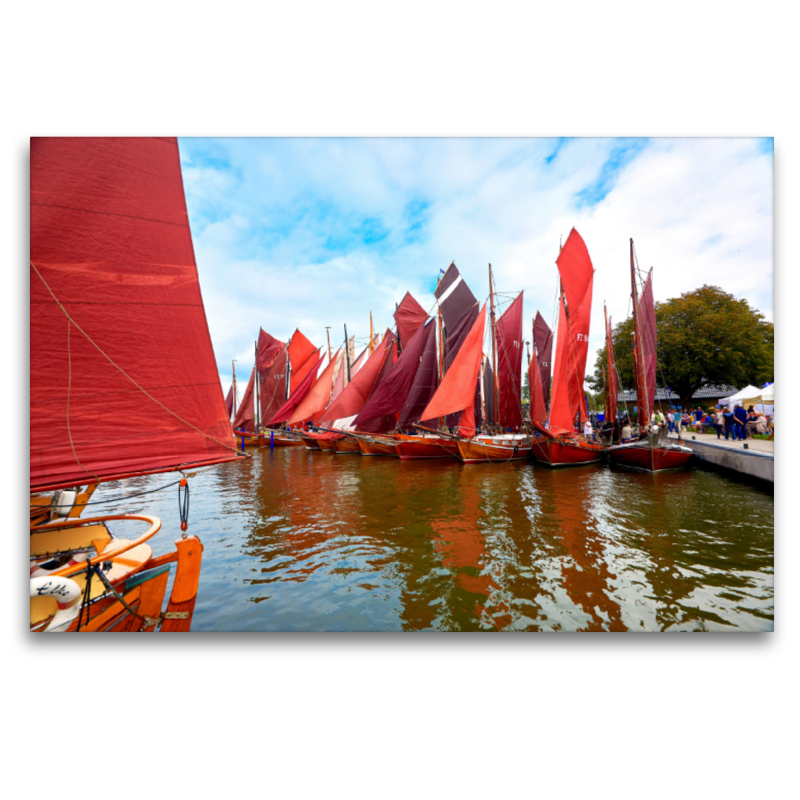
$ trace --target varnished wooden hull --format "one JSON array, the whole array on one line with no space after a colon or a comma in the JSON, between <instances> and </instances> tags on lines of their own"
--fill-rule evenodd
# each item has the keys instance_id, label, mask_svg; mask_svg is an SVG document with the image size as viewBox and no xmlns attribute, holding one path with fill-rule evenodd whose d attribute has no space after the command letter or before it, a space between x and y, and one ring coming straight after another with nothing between
<instances>
[{"instance_id":1,"label":"varnished wooden hull","mask_svg":"<svg viewBox=\"0 0 800 800\"><path fill-rule=\"evenodd\" d=\"M321 451L329 453L335 453L335 449L334 447L335 441L328 439L317 439L318 443L320 447Z\"/></svg>"},{"instance_id":2,"label":"varnished wooden hull","mask_svg":"<svg viewBox=\"0 0 800 800\"><path fill-rule=\"evenodd\" d=\"M603 446L577 440L550 438L544 435L532 436L532 455L538 462L551 467L580 466L602 462L604 453Z\"/></svg>"},{"instance_id":3,"label":"varnished wooden hull","mask_svg":"<svg viewBox=\"0 0 800 800\"><path fill-rule=\"evenodd\" d=\"M517 440L512 439L505 441L501 438L478 437L467 440L460 439L456 442L461 460L465 463L503 463L516 460L524 460L529 458L531 454L531 446L527 437Z\"/></svg>"},{"instance_id":4,"label":"varnished wooden hull","mask_svg":"<svg viewBox=\"0 0 800 800\"><path fill-rule=\"evenodd\" d=\"M675 446L659 447L651 447L645 443L640 445L626 445L611 447L607 452L610 463L616 466L639 471L655 472L681 469L685 467L693 455L689 448Z\"/></svg>"},{"instance_id":5,"label":"varnished wooden hull","mask_svg":"<svg viewBox=\"0 0 800 800\"><path fill-rule=\"evenodd\" d=\"M373 438L359 438L358 442L361 453L366 456L378 456L399 457L397 450L397 444L393 437L377 437Z\"/></svg>"},{"instance_id":6,"label":"varnished wooden hull","mask_svg":"<svg viewBox=\"0 0 800 800\"><path fill-rule=\"evenodd\" d=\"M358 439L351 437L345 437L332 443L336 454L360 454L361 452Z\"/></svg>"},{"instance_id":7,"label":"varnished wooden hull","mask_svg":"<svg viewBox=\"0 0 800 800\"><path fill-rule=\"evenodd\" d=\"M307 437L303 441L307 449L312 450L316 450L318 451L322 449L318 440Z\"/></svg>"},{"instance_id":8,"label":"varnished wooden hull","mask_svg":"<svg viewBox=\"0 0 800 800\"><path fill-rule=\"evenodd\" d=\"M419 459L448 458L459 458L458 447L455 440L444 437L424 436L409 436L399 435L397 449L399 457L404 460Z\"/></svg>"},{"instance_id":9,"label":"varnished wooden hull","mask_svg":"<svg viewBox=\"0 0 800 800\"><path fill-rule=\"evenodd\" d=\"M285 436L273 435L271 444L270 438L270 434L266 433L261 435L261 446L268 447L272 446L277 447L301 447L305 445L305 441L301 438L296 438Z\"/></svg>"}]
</instances>

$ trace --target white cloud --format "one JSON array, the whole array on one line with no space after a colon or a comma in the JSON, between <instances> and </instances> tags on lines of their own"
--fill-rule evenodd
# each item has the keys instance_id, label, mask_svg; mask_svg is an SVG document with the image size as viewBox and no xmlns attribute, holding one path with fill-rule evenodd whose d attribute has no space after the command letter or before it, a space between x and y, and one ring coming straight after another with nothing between
<instances>
[{"instance_id":1,"label":"white cloud","mask_svg":"<svg viewBox=\"0 0 800 800\"><path fill-rule=\"evenodd\" d=\"M538 309L552 325L559 239L575 226L585 240L596 269L589 364L602 342L603 300L616 322L627 315L629 292L628 239L633 236L642 269L654 266L655 299L664 300L708 283L744 298L772 320L772 155L751 139L655 139L614 174L609 193L595 205L578 206L578 194L601 179L604 167L620 148L620 140L581 139L564 142L551 162L545 160L556 148L554 139L454 139L183 140L185 185L203 293L220 372L235 356L244 375L252 363L252 343L260 326L284 341L297 326L318 345L325 343L325 326L330 324L332 343L343 339L342 326L366 341L370 310L379 329L392 325L391 311L408 289L427 308L434 302L430 289L439 271L454 259L479 300L488 294L487 265L491 261L500 292L525 291L525 331ZM409 239L409 217L424 202L422 229ZM369 225L378 243L357 235L361 225Z\"/></svg>"}]
</instances>

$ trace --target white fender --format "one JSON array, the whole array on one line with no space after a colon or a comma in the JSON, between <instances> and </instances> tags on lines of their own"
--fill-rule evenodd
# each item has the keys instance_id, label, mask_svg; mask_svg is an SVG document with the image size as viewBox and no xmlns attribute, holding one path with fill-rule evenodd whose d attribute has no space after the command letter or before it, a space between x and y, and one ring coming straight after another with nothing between
<instances>
[{"instance_id":1,"label":"white fender","mask_svg":"<svg viewBox=\"0 0 800 800\"><path fill-rule=\"evenodd\" d=\"M71 622L78 616L82 591L78 584L69 578L61 576L51 577L43 576L30 578L30 596L51 596L56 599L58 606L58 611L46 628L44 632L60 632L66 630Z\"/></svg>"},{"instance_id":2,"label":"white fender","mask_svg":"<svg viewBox=\"0 0 800 800\"><path fill-rule=\"evenodd\" d=\"M72 510L77 500L77 491L72 489L65 489L56 491L51 502L51 514L50 519L53 520L57 518L67 518L69 514Z\"/></svg>"}]
</instances>

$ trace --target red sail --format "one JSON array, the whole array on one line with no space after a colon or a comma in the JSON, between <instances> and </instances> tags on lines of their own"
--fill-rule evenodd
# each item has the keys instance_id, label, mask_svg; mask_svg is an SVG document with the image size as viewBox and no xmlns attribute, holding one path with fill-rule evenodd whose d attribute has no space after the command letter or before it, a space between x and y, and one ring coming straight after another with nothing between
<instances>
[{"instance_id":1,"label":"red sail","mask_svg":"<svg viewBox=\"0 0 800 800\"><path fill-rule=\"evenodd\" d=\"M397 326L398 335L402 349L405 349L414 335L426 321L428 317L427 313L413 297L408 291L405 296L397 308L394 315Z\"/></svg>"},{"instance_id":2,"label":"red sail","mask_svg":"<svg viewBox=\"0 0 800 800\"><path fill-rule=\"evenodd\" d=\"M320 420L320 424L329 423L356 415L361 411L365 404L391 347L395 341L395 335L388 329L385 336L381 343L352 379L335 402L326 410L324 415Z\"/></svg>"},{"instance_id":3,"label":"red sail","mask_svg":"<svg viewBox=\"0 0 800 800\"><path fill-rule=\"evenodd\" d=\"M303 380L285 403L269 421L267 424L271 426L277 425L290 419L309 392L316 380L317 375L317 371L323 359L321 356L317 359L316 363L307 373Z\"/></svg>"},{"instance_id":4,"label":"red sail","mask_svg":"<svg viewBox=\"0 0 800 800\"><path fill-rule=\"evenodd\" d=\"M405 344L404 349L384 381L374 391L355 421L360 430L368 430L363 426L371 421L401 412L405 403L420 365L423 352L429 340L433 339L435 349L435 326L431 324L427 326L419 328Z\"/></svg>"},{"instance_id":5,"label":"red sail","mask_svg":"<svg viewBox=\"0 0 800 800\"><path fill-rule=\"evenodd\" d=\"M529 409L531 421L544 425L547 418L547 414L542 375L543 371L534 352L529 368L530 405Z\"/></svg>"},{"instance_id":6,"label":"red sail","mask_svg":"<svg viewBox=\"0 0 800 800\"><path fill-rule=\"evenodd\" d=\"M288 343L281 350L273 360L271 366L262 374L260 392L260 420L270 420L287 399L286 387L287 381L286 377L289 366Z\"/></svg>"},{"instance_id":7,"label":"red sail","mask_svg":"<svg viewBox=\"0 0 800 800\"><path fill-rule=\"evenodd\" d=\"M522 334L523 294L522 291L506 310L497 322L495 330L496 334L498 378L499 410L498 414L499 424L503 427L517 428L522 424L521 405Z\"/></svg>"},{"instance_id":8,"label":"red sail","mask_svg":"<svg viewBox=\"0 0 800 800\"><path fill-rule=\"evenodd\" d=\"M302 372L303 367L317 350L314 346L298 329L294 333L290 341L288 349L289 358L291 366L291 373L289 392L289 397L293 393L308 371ZM308 370L313 365L312 361L312 365L308 365Z\"/></svg>"},{"instance_id":9,"label":"red sail","mask_svg":"<svg viewBox=\"0 0 800 800\"><path fill-rule=\"evenodd\" d=\"M656 381L657 337L651 272L648 276L641 294L638 305L638 316L639 336L638 349L640 378L643 382L642 391L637 397L637 403L640 408L639 420L649 421L653 412Z\"/></svg>"},{"instance_id":10,"label":"red sail","mask_svg":"<svg viewBox=\"0 0 800 800\"><path fill-rule=\"evenodd\" d=\"M613 344L611 319L609 317L606 333L607 376L607 390L606 388L607 400L605 414L606 419L613 419L616 415L616 410L619 396L618 383Z\"/></svg>"},{"instance_id":11,"label":"red sail","mask_svg":"<svg viewBox=\"0 0 800 800\"><path fill-rule=\"evenodd\" d=\"M229 419L233 411L233 404L234 400L233 393L233 385L231 385L227 394L225 402L227 414Z\"/></svg>"},{"instance_id":12,"label":"red sail","mask_svg":"<svg viewBox=\"0 0 800 800\"><path fill-rule=\"evenodd\" d=\"M445 371L452 364L465 338L473 326L478 314L478 302L457 269L454 263L451 264L434 292L439 304L445 333L443 345Z\"/></svg>"},{"instance_id":13,"label":"red sail","mask_svg":"<svg viewBox=\"0 0 800 800\"><path fill-rule=\"evenodd\" d=\"M473 409L476 384L481 361L482 347L486 314L483 306L473 326L464 340L452 365L445 375L436 393L421 416L427 420L462 412L466 409Z\"/></svg>"},{"instance_id":14,"label":"red sail","mask_svg":"<svg viewBox=\"0 0 800 800\"><path fill-rule=\"evenodd\" d=\"M550 421L550 429L554 432L574 430L574 421L577 416L581 423L586 419L583 387L588 349L593 277L593 268L585 244L577 231L573 228L557 260L563 290L559 305L559 320L554 371Z\"/></svg>"},{"instance_id":15,"label":"red sail","mask_svg":"<svg viewBox=\"0 0 800 800\"><path fill-rule=\"evenodd\" d=\"M291 392L290 396L294 394L306 377L319 362L321 358L320 352L322 348L317 348L311 355L295 372L294 368L291 375Z\"/></svg>"},{"instance_id":16,"label":"red sail","mask_svg":"<svg viewBox=\"0 0 800 800\"><path fill-rule=\"evenodd\" d=\"M253 370L244 395L237 411L233 424L234 429L239 430L242 428L251 433L255 432L254 390L254 382L255 370Z\"/></svg>"},{"instance_id":17,"label":"red sail","mask_svg":"<svg viewBox=\"0 0 800 800\"><path fill-rule=\"evenodd\" d=\"M341 368L342 354L341 348L329 363L319 378L313 385L287 421L290 426L318 419L330 401L333 385L334 374L338 364Z\"/></svg>"},{"instance_id":18,"label":"red sail","mask_svg":"<svg viewBox=\"0 0 800 800\"><path fill-rule=\"evenodd\" d=\"M534 351L537 357L540 370L542 391L542 395L546 403L550 400L552 353L553 338L552 332L538 310L533 328Z\"/></svg>"},{"instance_id":19,"label":"red sail","mask_svg":"<svg viewBox=\"0 0 800 800\"><path fill-rule=\"evenodd\" d=\"M276 356L284 346L284 343L276 339L262 329L260 329L257 347L256 361L256 365L262 377L272 364Z\"/></svg>"},{"instance_id":20,"label":"red sail","mask_svg":"<svg viewBox=\"0 0 800 800\"><path fill-rule=\"evenodd\" d=\"M422 352L419 361L419 365L399 417L398 426L402 429L407 429L412 425L420 422L422 412L428 404L437 390L439 382L438 371L438 355L436 343L436 327L433 320L424 328L424 339ZM437 424L435 420L426 427Z\"/></svg>"},{"instance_id":21,"label":"red sail","mask_svg":"<svg viewBox=\"0 0 800 800\"><path fill-rule=\"evenodd\" d=\"M177 140L172 138L32 138L30 158L30 476L32 491L168 470L193 464L220 462L235 457L235 445L226 413L200 289L184 195Z\"/></svg>"},{"instance_id":22,"label":"red sail","mask_svg":"<svg viewBox=\"0 0 800 800\"><path fill-rule=\"evenodd\" d=\"M397 353L398 345L396 337L388 347L388 351L380 371L368 397L367 403L382 386L396 364L398 356ZM392 414L378 417L357 425L358 430L368 433L384 433L393 428L396 421L396 415ZM356 426L357 420L352 423Z\"/></svg>"}]
</instances>

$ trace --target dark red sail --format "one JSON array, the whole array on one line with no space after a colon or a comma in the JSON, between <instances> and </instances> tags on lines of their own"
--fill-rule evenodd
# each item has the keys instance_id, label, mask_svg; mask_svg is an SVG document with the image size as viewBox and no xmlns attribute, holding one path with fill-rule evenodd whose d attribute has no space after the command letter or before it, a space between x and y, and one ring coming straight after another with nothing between
<instances>
[{"instance_id":1,"label":"dark red sail","mask_svg":"<svg viewBox=\"0 0 800 800\"><path fill-rule=\"evenodd\" d=\"M430 324L424 327L420 327L406 343L402 352L386 378L372 394L355 421L359 429L367 432L366 424L374 420L401 412L411 390L414 379L421 366L422 355L430 340L433 340L433 349L435 355L435 325Z\"/></svg>"},{"instance_id":2,"label":"dark red sail","mask_svg":"<svg viewBox=\"0 0 800 800\"><path fill-rule=\"evenodd\" d=\"M235 458L235 448L208 329L185 204L177 140L173 138L31 138L30 165L30 488L40 490Z\"/></svg>"},{"instance_id":3,"label":"dark red sail","mask_svg":"<svg viewBox=\"0 0 800 800\"><path fill-rule=\"evenodd\" d=\"M553 337L552 332L541 314L537 311L533 329L534 351L537 357L541 378L542 395L546 404L550 400Z\"/></svg>"},{"instance_id":4,"label":"dark red sail","mask_svg":"<svg viewBox=\"0 0 800 800\"><path fill-rule=\"evenodd\" d=\"M498 418L500 426L516 428L522 424L521 403L522 336L523 292L518 295L496 323L497 366L498 370L498 395L499 403Z\"/></svg>"},{"instance_id":5,"label":"dark red sail","mask_svg":"<svg viewBox=\"0 0 800 800\"><path fill-rule=\"evenodd\" d=\"M284 346L284 344L260 328L257 346L256 365L262 375L268 370L277 355Z\"/></svg>"},{"instance_id":6,"label":"dark red sail","mask_svg":"<svg viewBox=\"0 0 800 800\"><path fill-rule=\"evenodd\" d=\"M287 374L289 367L288 343L279 352L273 360L271 365L262 376L262 380L260 392L260 417L261 421L271 419L287 399Z\"/></svg>"},{"instance_id":7,"label":"dark red sail","mask_svg":"<svg viewBox=\"0 0 800 800\"><path fill-rule=\"evenodd\" d=\"M450 368L464 340L472 328L479 312L477 300L463 279L454 263L451 263L435 291L441 313L444 330L444 339L443 346L445 371Z\"/></svg>"},{"instance_id":8,"label":"dark red sail","mask_svg":"<svg viewBox=\"0 0 800 800\"><path fill-rule=\"evenodd\" d=\"M234 400L233 393L233 385L231 385L227 394L225 402L227 412L229 419L233 411L233 404Z\"/></svg>"},{"instance_id":9,"label":"dark red sail","mask_svg":"<svg viewBox=\"0 0 800 800\"><path fill-rule=\"evenodd\" d=\"M436 341L436 325L432 319L425 327L422 333L423 338L422 349L418 367L400 414L398 425L404 431L420 421L420 416L437 390L439 384L438 373L438 357ZM429 427L437 425L438 421L426 421L421 422Z\"/></svg>"},{"instance_id":10,"label":"dark red sail","mask_svg":"<svg viewBox=\"0 0 800 800\"><path fill-rule=\"evenodd\" d=\"M648 276L639 299L638 308L638 321L640 341L638 347L639 366L643 392L639 394L637 400L640 410L640 419L649 421L653 413L656 381L657 337L651 272Z\"/></svg>"},{"instance_id":11,"label":"dark red sail","mask_svg":"<svg viewBox=\"0 0 800 800\"><path fill-rule=\"evenodd\" d=\"M394 317L396 322L399 340L403 350L407 347L411 339L426 321L428 317L427 313L408 291L395 311Z\"/></svg>"},{"instance_id":12,"label":"dark red sail","mask_svg":"<svg viewBox=\"0 0 800 800\"><path fill-rule=\"evenodd\" d=\"M323 359L321 356L307 373L305 377L284 404L266 424L271 426L278 425L289 420L308 394L316 380L319 367Z\"/></svg>"}]
</instances>

